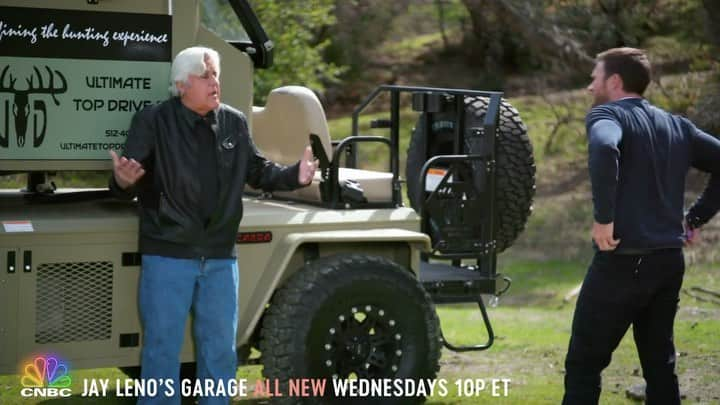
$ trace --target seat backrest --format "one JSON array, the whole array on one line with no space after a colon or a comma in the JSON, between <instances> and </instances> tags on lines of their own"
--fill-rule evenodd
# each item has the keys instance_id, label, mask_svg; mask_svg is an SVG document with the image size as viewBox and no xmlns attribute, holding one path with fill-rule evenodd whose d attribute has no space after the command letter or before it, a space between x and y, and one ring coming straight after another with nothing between
<instances>
[{"instance_id":1,"label":"seat backrest","mask_svg":"<svg viewBox=\"0 0 720 405\"><path fill-rule=\"evenodd\" d=\"M332 159L332 146L326 118L323 108L318 98L310 89L300 86L285 86L272 90L268 96L266 107L253 107L252 134L256 146L266 158L281 164L293 164L301 158L304 148L310 144L309 135L313 133L318 135L329 159Z\"/></svg>"}]
</instances>

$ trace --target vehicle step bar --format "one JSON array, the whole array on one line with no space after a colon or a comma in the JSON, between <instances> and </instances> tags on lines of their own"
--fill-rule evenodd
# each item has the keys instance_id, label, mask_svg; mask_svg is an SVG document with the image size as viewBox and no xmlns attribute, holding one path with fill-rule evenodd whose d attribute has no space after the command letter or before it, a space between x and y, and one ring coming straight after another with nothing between
<instances>
[{"instance_id":1,"label":"vehicle step bar","mask_svg":"<svg viewBox=\"0 0 720 405\"><path fill-rule=\"evenodd\" d=\"M448 341L442 332L442 327L440 332L443 344L448 349L456 352L477 351L487 350L494 343L495 335L481 294L490 294L497 298L508 290L511 284L511 280L503 275L482 271L475 267L464 267L443 263L432 263L421 260L419 279L425 289L436 304L453 303L476 303L479 308L488 337L486 343L474 345L455 345Z\"/></svg>"}]
</instances>

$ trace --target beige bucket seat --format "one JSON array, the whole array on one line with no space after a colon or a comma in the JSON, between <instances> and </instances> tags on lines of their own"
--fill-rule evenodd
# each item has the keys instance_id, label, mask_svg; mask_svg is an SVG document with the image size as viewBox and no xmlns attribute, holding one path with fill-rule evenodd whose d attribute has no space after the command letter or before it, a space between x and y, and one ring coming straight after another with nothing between
<instances>
[{"instance_id":1,"label":"beige bucket seat","mask_svg":"<svg viewBox=\"0 0 720 405\"><path fill-rule=\"evenodd\" d=\"M322 105L315 94L309 88L298 86L286 86L275 89L268 95L266 107L253 107L252 134L255 144L264 156L273 161L283 164L295 164L302 155L304 148L309 145L309 134L316 134L320 139L328 159L332 159L333 149L326 118ZM340 182L352 180L358 183L366 199L372 203L384 203L392 201L392 173L346 168L340 168L338 173ZM320 188L321 174L318 169L310 186L290 192L273 192L275 196L313 202L322 202Z\"/></svg>"}]
</instances>

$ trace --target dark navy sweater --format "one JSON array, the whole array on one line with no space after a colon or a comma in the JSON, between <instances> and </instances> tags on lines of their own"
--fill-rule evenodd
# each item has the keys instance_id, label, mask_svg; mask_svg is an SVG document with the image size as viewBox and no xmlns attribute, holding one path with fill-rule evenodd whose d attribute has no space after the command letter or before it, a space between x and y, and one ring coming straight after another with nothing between
<instances>
[{"instance_id":1,"label":"dark navy sweater","mask_svg":"<svg viewBox=\"0 0 720 405\"><path fill-rule=\"evenodd\" d=\"M689 224L696 228L710 220L720 207L720 140L698 129L687 119L670 114L640 98L628 98L596 106L588 113L586 121L589 140L589 162L595 221L602 224L614 222L614 237L621 240L618 248L651 249L678 247L683 245L683 211L686 174L691 166L711 174L709 182L703 193L688 211L686 218Z\"/></svg>"}]
</instances>

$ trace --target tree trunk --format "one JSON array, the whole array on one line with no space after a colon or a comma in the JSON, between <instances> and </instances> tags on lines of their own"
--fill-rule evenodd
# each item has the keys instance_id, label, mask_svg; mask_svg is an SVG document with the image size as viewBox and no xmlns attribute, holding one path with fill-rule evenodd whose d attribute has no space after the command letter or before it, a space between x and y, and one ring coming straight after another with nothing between
<instances>
[{"instance_id":1,"label":"tree trunk","mask_svg":"<svg viewBox=\"0 0 720 405\"><path fill-rule=\"evenodd\" d=\"M445 19L444 0L435 0L437 8L438 14L437 13L439 26L443 42L444 48L447 51L449 47L449 44L445 28Z\"/></svg>"},{"instance_id":2,"label":"tree trunk","mask_svg":"<svg viewBox=\"0 0 720 405\"><path fill-rule=\"evenodd\" d=\"M487 42L487 32L494 25L501 28L500 32L492 31L494 41L498 41L504 33L515 33L520 35L531 49L538 55L548 54L553 56L564 64L578 71L587 71L592 68L594 61L583 48L581 44L569 34L561 31L559 27L546 18L538 3L532 2L522 2L515 0L494 0L490 1L478 0L463 0L471 18L476 39L482 42ZM488 16L494 17L495 21L490 20Z\"/></svg>"},{"instance_id":3,"label":"tree trunk","mask_svg":"<svg viewBox=\"0 0 720 405\"><path fill-rule=\"evenodd\" d=\"M716 47L720 47L720 27L717 23L720 19L720 3L716 0L703 0L704 7L707 14L706 26L708 32L708 36L710 40Z\"/></svg>"},{"instance_id":4,"label":"tree trunk","mask_svg":"<svg viewBox=\"0 0 720 405\"><path fill-rule=\"evenodd\" d=\"M698 127L716 136L720 136L720 82L717 69L714 76L706 85L693 109L691 109L689 116ZM720 27L717 23L720 19L720 3L716 0L703 0L706 13L706 31L709 42L713 44L717 50L720 46Z\"/></svg>"}]
</instances>

